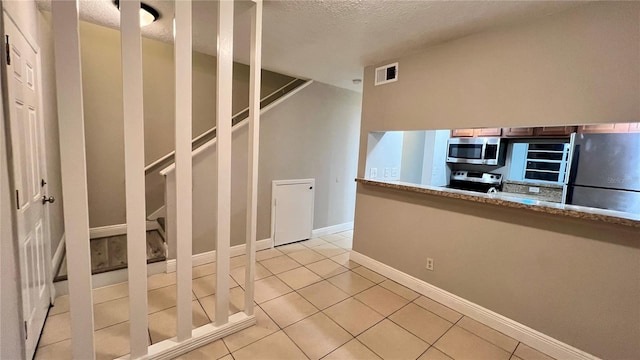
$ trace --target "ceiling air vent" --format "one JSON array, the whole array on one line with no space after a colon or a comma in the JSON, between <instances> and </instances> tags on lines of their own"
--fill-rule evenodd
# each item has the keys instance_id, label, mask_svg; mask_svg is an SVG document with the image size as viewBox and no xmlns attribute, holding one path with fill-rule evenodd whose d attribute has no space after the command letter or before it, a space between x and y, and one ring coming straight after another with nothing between
<instances>
[{"instance_id":1,"label":"ceiling air vent","mask_svg":"<svg viewBox=\"0 0 640 360\"><path fill-rule=\"evenodd\" d=\"M380 85L392 82L397 81L398 77L398 63L394 63L376 68L375 75L375 86Z\"/></svg>"}]
</instances>

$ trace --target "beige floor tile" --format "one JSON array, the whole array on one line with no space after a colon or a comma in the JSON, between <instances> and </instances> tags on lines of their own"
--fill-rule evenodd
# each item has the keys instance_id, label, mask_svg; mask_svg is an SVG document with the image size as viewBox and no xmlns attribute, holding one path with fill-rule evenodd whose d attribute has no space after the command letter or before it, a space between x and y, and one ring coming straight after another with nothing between
<instances>
[{"instance_id":1,"label":"beige floor tile","mask_svg":"<svg viewBox=\"0 0 640 360\"><path fill-rule=\"evenodd\" d=\"M352 239L348 238L342 238L338 240L331 243L334 245L347 250L351 250L352 246Z\"/></svg>"},{"instance_id":2,"label":"beige floor tile","mask_svg":"<svg viewBox=\"0 0 640 360\"><path fill-rule=\"evenodd\" d=\"M420 306L453 323L457 322L463 316L455 311L429 298L421 296L414 300L414 304L415 303Z\"/></svg>"},{"instance_id":3,"label":"beige floor tile","mask_svg":"<svg viewBox=\"0 0 640 360\"><path fill-rule=\"evenodd\" d=\"M287 255L299 263L305 265L319 261L325 259L324 256L310 249L303 250L290 253Z\"/></svg>"},{"instance_id":4,"label":"beige floor tile","mask_svg":"<svg viewBox=\"0 0 640 360\"><path fill-rule=\"evenodd\" d=\"M93 303L96 304L128 296L128 282L116 284L99 288L93 290Z\"/></svg>"},{"instance_id":5,"label":"beige floor tile","mask_svg":"<svg viewBox=\"0 0 640 360\"><path fill-rule=\"evenodd\" d=\"M262 250L256 252L256 259L257 261L261 261L275 257L282 256L283 254L282 252L275 248L271 248L269 249Z\"/></svg>"},{"instance_id":6,"label":"beige floor tile","mask_svg":"<svg viewBox=\"0 0 640 360\"><path fill-rule=\"evenodd\" d=\"M523 343L519 343L514 353L514 355L524 360L553 360L553 358L534 349L527 345Z\"/></svg>"},{"instance_id":7,"label":"beige floor tile","mask_svg":"<svg viewBox=\"0 0 640 360\"><path fill-rule=\"evenodd\" d=\"M348 271L341 274L332 277L327 280L348 294L352 296L369 288L375 285L374 283L357 274L356 274L351 271Z\"/></svg>"},{"instance_id":8,"label":"beige floor tile","mask_svg":"<svg viewBox=\"0 0 640 360\"><path fill-rule=\"evenodd\" d=\"M176 306L176 285L170 285L170 286L148 291L148 313L150 314L156 312Z\"/></svg>"},{"instance_id":9,"label":"beige floor tile","mask_svg":"<svg viewBox=\"0 0 640 360\"><path fill-rule=\"evenodd\" d=\"M320 238L314 238L312 239L301 242L301 244L309 248L311 248L320 245L322 245L328 243Z\"/></svg>"},{"instance_id":10,"label":"beige floor tile","mask_svg":"<svg viewBox=\"0 0 640 360\"><path fill-rule=\"evenodd\" d=\"M286 245L278 246L277 249L282 252L282 253L287 254L294 252L299 251L306 249L306 247L299 242L298 243L294 243Z\"/></svg>"},{"instance_id":11,"label":"beige floor tile","mask_svg":"<svg viewBox=\"0 0 640 360\"><path fill-rule=\"evenodd\" d=\"M342 327L355 336L356 336L385 318L375 311L354 298L350 298L325 309L323 312Z\"/></svg>"},{"instance_id":12,"label":"beige floor tile","mask_svg":"<svg viewBox=\"0 0 640 360\"><path fill-rule=\"evenodd\" d=\"M230 354L228 354L223 357L218 360L234 360L233 356Z\"/></svg>"},{"instance_id":13,"label":"beige floor tile","mask_svg":"<svg viewBox=\"0 0 640 360\"><path fill-rule=\"evenodd\" d=\"M512 354L518 344L518 341L502 333L483 324L468 317L463 317L456 325L486 340Z\"/></svg>"},{"instance_id":14,"label":"beige floor tile","mask_svg":"<svg viewBox=\"0 0 640 360\"><path fill-rule=\"evenodd\" d=\"M353 230L347 230L349 231L345 231L338 233L337 234L344 237L352 238L353 236Z\"/></svg>"},{"instance_id":15,"label":"beige floor tile","mask_svg":"<svg viewBox=\"0 0 640 360\"><path fill-rule=\"evenodd\" d=\"M300 267L278 274L277 276L290 287L296 290L307 286L322 280L322 278L317 275L310 270L305 267Z\"/></svg>"},{"instance_id":16,"label":"beige floor tile","mask_svg":"<svg viewBox=\"0 0 640 360\"><path fill-rule=\"evenodd\" d=\"M355 298L372 308L384 316L388 316L409 303L410 301L380 286L375 286L355 295Z\"/></svg>"},{"instance_id":17,"label":"beige floor tile","mask_svg":"<svg viewBox=\"0 0 640 360\"><path fill-rule=\"evenodd\" d=\"M281 329L277 325L260 307L256 307L254 313L258 324L235 333L223 338L223 340L231 352L241 348L267 336Z\"/></svg>"},{"instance_id":18,"label":"beige floor tile","mask_svg":"<svg viewBox=\"0 0 640 360\"><path fill-rule=\"evenodd\" d=\"M247 262L246 255L238 255L240 256L235 256L230 258L230 269L233 269L237 267L244 266L245 266Z\"/></svg>"},{"instance_id":19,"label":"beige floor tile","mask_svg":"<svg viewBox=\"0 0 640 360\"><path fill-rule=\"evenodd\" d=\"M241 286L244 286L245 282L246 270L246 266L241 266L230 270L230 274L234 281ZM256 263L255 270L255 276L254 280L259 280L268 277L272 275L272 273L259 263Z\"/></svg>"},{"instance_id":20,"label":"beige floor tile","mask_svg":"<svg viewBox=\"0 0 640 360\"><path fill-rule=\"evenodd\" d=\"M192 272L192 279L194 279L209 275L216 273L216 262L211 262L213 263L209 263L193 267Z\"/></svg>"},{"instance_id":21,"label":"beige floor tile","mask_svg":"<svg viewBox=\"0 0 640 360\"><path fill-rule=\"evenodd\" d=\"M126 297L94 305L94 329L97 330L129 320L129 298Z\"/></svg>"},{"instance_id":22,"label":"beige floor tile","mask_svg":"<svg viewBox=\"0 0 640 360\"><path fill-rule=\"evenodd\" d=\"M71 345L71 341L72 340L68 339L63 341L57 342L46 346L42 346L38 347L37 351L34 358L36 360L72 360Z\"/></svg>"},{"instance_id":23,"label":"beige floor tile","mask_svg":"<svg viewBox=\"0 0 640 360\"><path fill-rule=\"evenodd\" d=\"M265 260L260 263L272 273L276 274L296 268L301 266L301 265L289 257L284 255L282 256L276 257Z\"/></svg>"},{"instance_id":24,"label":"beige floor tile","mask_svg":"<svg viewBox=\"0 0 640 360\"><path fill-rule=\"evenodd\" d=\"M371 360L382 359L379 357L360 342L356 339L354 339L327 355L323 360L364 360L362 359Z\"/></svg>"},{"instance_id":25,"label":"beige floor tile","mask_svg":"<svg viewBox=\"0 0 640 360\"><path fill-rule=\"evenodd\" d=\"M232 353L235 360L292 360L307 359L303 352L294 344L284 332L279 331L260 340Z\"/></svg>"},{"instance_id":26,"label":"beige floor tile","mask_svg":"<svg viewBox=\"0 0 640 360\"><path fill-rule=\"evenodd\" d=\"M352 271L362 276L375 283L380 283L386 280L387 280L387 278L363 266L353 269Z\"/></svg>"},{"instance_id":27,"label":"beige floor tile","mask_svg":"<svg viewBox=\"0 0 640 360\"><path fill-rule=\"evenodd\" d=\"M318 312L318 309L297 293L293 292L264 303L261 306L264 311L282 328L283 328Z\"/></svg>"},{"instance_id":28,"label":"beige floor tile","mask_svg":"<svg viewBox=\"0 0 640 360\"><path fill-rule=\"evenodd\" d=\"M176 271L171 273L161 273L152 275L148 277L147 282L147 286L148 290L151 290L159 288L176 284Z\"/></svg>"},{"instance_id":29,"label":"beige floor tile","mask_svg":"<svg viewBox=\"0 0 640 360\"><path fill-rule=\"evenodd\" d=\"M43 346L71 338L70 312L66 312L53 316L49 316L46 320L40 340L39 346Z\"/></svg>"},{"instance_id":30,"label":"beige floor tile","mask_svg":"<svg viewBox=\"0 0 640 360\"><path fill-rule=\"evenodd\" d=\"M341 254L347 252L347 250L334 245L329 243L329 244L324 245L320 245L312 248L311 249L327 257L333 257Z\"/></svg>"},{"instance_id":31,"label":"beige floor tile","mask_svg":"<svg viewBox=\"0 0 640 360\"><path fill-rule=\"evenodd\" d=\"M60 314L69 311L69 297L68 295L64 295L56 298L54 302L54 305L49 311L48 317L49 316Z\"/></svg>"},{"instance_id":32,"label":"beige floor tile","mask_svg":"<svg viewBox=\"0 0 640 360\"><path fill-rule=\"evenodd\" d=\"M353 338L351 335L335 323L323 313L317 313L284 329L285 332L304 353L311 359L318 359L322 357L341 346Z\"/></svg>"},{"instance_id":33,"label":"beige floor tile","mask_svg":"<svg viewBox=\"0 0 640 360\"><path fill-rule=\"evenodd\" d=\"M429 346L429 345L412 334L390 321L385 319L356 338L384 359L415 359L423 353Z\"/></svg>"},{"instance_id":34,"label":"beige floor tile","mask_svg":"<svg viewBox=\"0 0 640 360\"><path fill-rule=\"evenodd\" d=\"M399 310L388 318L420 338L430 344L432 344L454 325L453 324L438 316L426 310L419 306L412 303Z\"/></svg>"},{"instance_id":35,"label":"beige floor tile","mask_svg":"<svg viewBox=\"0 0 640 360\"><path fill-rule=\"evenodd\" d=\"M414 300L420 296L418 293L410 289L391 280L386 280L379 284L379 285L401 296L410 301Z\"/></svg>"},{"instance_id":36,"label":"beige floor tile","mask_svg":"<svg viewBox=\"0 0 640 360\"><path fill-rule=\"evenodd\" d=\"M501 359L508 360L511 354L502 349L467 331L457 326L454 326L434 344L435 347L449 356L455 359L499 360Z\"/></svg>"},{"instance_id":37,"label":"beige floor tile","mask_svg":"<svg viewBox=\"0 0 640 360\"><path fill-rule=\"evenodd\" d=\"M130 349L129 333L130 327L129 322L126 322L115 325L99 330L94 333L96 357L96 359L104 360L117 358L129 353Z\"/></svg>"},{"instance_id":38,"label":"beige floor tile","mask_svg":"<svg viewBox=\"0 0 640 360\"><path fill-rule=\"evenodd\" d=\"M345 237L338 234L330 234L328 235L324 235L319 238L328 242L333 242L344 239Z\"/></svg>"},{"instance_id":39,"label":"beige floor tile","mask_svg":"<svg viewBox=\"0 0 640 360\"><path fill-rule=\"evenodd\" d=\"M230 353L222 340L217 340L213 342L196 349L175 359L178 360L192 360L215 359L219 359Z\"/></svg>"},{"instance_id":40,"label":"beige floor tile","mask_svg":"<svg viewBox=\"0 0 640 360\"><path fill-rule=\"evenodd\" d=\"M454 360L436 348L432 346L421 356L417 359L420 360Z\"/></svg>"},{"instance_id":41,"label":"beige floor tile","mask_svg":"<svg viewBox=\"0 0 640 360\"><path fill-rule=\"evenodd\" d=\"M255 298L256 303L260 304L293 291L293 290L278 278L275 276L272 276L256 281L254 287Z\"/></svg>"},{"instance_id":42,"label":"beige floor tile","mask_svg":"<svg viewBox=\"0 0 640 360\"><path fill-rule=\"evenodd\" d=\"M229 290L229 309L228 313L229 315L237 313L244 310L245 300L245 294L241 287L236 287ZM216 304L215 299L215 295L211 295L200 299L199 300L201 304L209 318L213 321L215 318Z\"/></svg>"},{"instance_id":43,"label":"beige floor tile","mask_svg":"<svg viewBox=\"0 0 640 360\"><path fill-rule=\"evenodd\" d=\"M347 252L345 253L331 257L331 260L349 269L353 269L360 266L362 265L350 260L350 254L351 253Z\"/></svg>"},{"instance_id":44,"label":"beige floor tile","mask_svg":"<svg viewBox=\"0 0 640 360\"><path fill-rule=\"evenodd\" d=\"M306 265L306 267L315 273L324 278L328 278L342 273L348 271L348 269L329 259L325 258L324 260L320 261L310 264Z\"/></svg>"},{"instance_id":45,"label":"beige floor tile","mask_svg":"<svg viewBox=\"0 0 640 360\"><path fill-rule=\"evenodd\" d=\"M512 355L510 359L511 360L524 360L515 355Z\"/></svg>"},{"instance_id":46,"label":"beige floor tile","mask_svg":"<svg viewBox=\"0 0 640 360\"><path fill-rule=\"evenodd\" d=\"M201 298L215 294L217 283L217 274L212 274L200 278L194 279L192 283L193 291L197 298ZM232 277L229 277L229 288L233 288L239 286Z\"/></svg>"},{"instance_id":47,"label":"beige floor tile","mask_svg":"<svg viewBox=\"0 0 640 360\"><path fill-rule=\"evenodd\" d=\"M324 309L341 301L348 298L350 296L327 281L324 280L299 290L297 292L319 309Z\"/></svg>"},{"instance_id":48,"label":"beige floor tile","mask_svg":"<svg viewBox=\"0 0 640 360\"><path fill-rule=\"evenodd\" d=\"M176 321L177 306L151 314L148 318L149 324L149 330L151 337L152 343L157 343L170 338L176 336ZM210 322L205 312L198 301L192 301L193 327L194 328L205 325Z\"/></svg>"}]
</instances>

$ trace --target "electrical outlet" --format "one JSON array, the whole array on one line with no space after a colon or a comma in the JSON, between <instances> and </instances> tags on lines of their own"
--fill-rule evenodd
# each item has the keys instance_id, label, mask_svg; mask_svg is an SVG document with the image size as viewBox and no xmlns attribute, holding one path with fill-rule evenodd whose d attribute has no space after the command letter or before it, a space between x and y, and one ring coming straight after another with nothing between
<instances>
[{"instance_id":1,"label":"electrical outlet","mask_svg":"<svg viewBox=\"0 0 640 360\"><path fill-rule=\"evenodd\" d=\"M370 178L376 178L377 176L377 168L370 168Z\"/></svg>"},{"instance_id":2,"label":"electrical outlet","mask_svg":"<svg viewBox=\"0 0 640 360\"><path fill-rule=\"evenodd\" d=\"M391 175L391 168L387 168L389 167L385 168L384 169L384 178L389 178Z\"/></svg>"},{"instance_id":3,"label":"electrical outlet","mask_svg":"<svg viewBox=\"0 0 640 360\"><path fill-rule=\"evenodd\" d=\"M396 178L398 177L398 168L392 168L391 171L391 177Z\"/></svg>"},{"instance_id":4,"label":"electrical outlet","mask_svg":"<svg viewBox=\"0 0 640 360\"><path fill-rule=\"evenodd\" d=\"M434 269L434 260L431 258L427 258L426 269L429 270L433 271Z\"/></svg>"}]
</instances>

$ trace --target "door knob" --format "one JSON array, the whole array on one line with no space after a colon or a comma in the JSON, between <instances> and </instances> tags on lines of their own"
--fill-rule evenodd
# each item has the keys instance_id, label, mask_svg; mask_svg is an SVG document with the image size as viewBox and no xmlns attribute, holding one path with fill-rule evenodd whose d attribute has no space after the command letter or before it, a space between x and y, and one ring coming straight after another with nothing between
<instances>
[{"instance_id":1,"label":"door knob","mask_svg":"<svg viewBox=\"0 0 640 360\"><path fill-rule=\"evenodd\" d=\"M46 195L42 197L42 203L45 204L48 202L50 203L54 203L55 202L55 198L53 196L47 197Z\"/></svg>"}]
</instances>

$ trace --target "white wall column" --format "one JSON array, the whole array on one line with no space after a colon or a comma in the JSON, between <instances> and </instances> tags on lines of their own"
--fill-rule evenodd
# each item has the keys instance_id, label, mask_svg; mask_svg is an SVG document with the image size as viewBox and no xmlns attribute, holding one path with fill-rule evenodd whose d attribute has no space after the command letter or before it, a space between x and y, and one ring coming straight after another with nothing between
<instances>
[{"instance_id":1,"label":"white wall column","mask_svg":"<svg viewBox=\"0 0 640 360\"><path fill-rule=\"evenodd\" d=\"M175 68L175 140L176 194L176 236L175 240L177 245L176 261L177 293L177 339L179 343L192 337L192 192L192 163L191 150L192 128L192 7L191 0L176 0L175 5L175 41L174 46Z\"/></svg>"},{"instance_id":2,"label":"white wall column","mask_svg":"<svg viewBox=\"0 0 640 360\"><path fill-rule=\"evenodd\" d=\"M126 202L128 277L130 318L130 357L134 359L146 355L148 351L147 284L146 251L146 221L145 198L143 97L143 74L140 26L139 22L140 0L120 0L123 94Z\"/></svg>"},{"instance_id":3,"label":"white wall column","mask_svg":"<svg viewBox=\"0 0 640 360\"><path fill-rule=\"evenodd\" d=\"M93 312L88 207L83 101L82 90L82 78L78 21L78 0L71 1L52 1L52 16L54 39L55 62L60 144L62 189L65 206L64 217L71 325L71 337L72 355L74 359L95 359L93 328Z\"/></svg>"},{"instance_id":4,"label":"white wall column","mask_svg":"<svg viewBox=\"0 0 640 360\"><path fill-rule=\"evenodd\" d=\"M216 250L217 272L215 324L219 326L228 323L229 295L230 239L231 185L231 153L232 83L233 49L233 19L234 1L222 0L218 2L217 65L216 109L217 145L217 229Z\"/></svg>"},{"instance_id":5,"label":"white wall column","mask_svg":"<svg viewBox=\"0 0 640 360\"><path fill-rule=\"evenodd\" d=\"M248 161L247 202L246 257L247 261L245 279L245 313L251 316L254 312L254 290L257 225L257 203L258 181L260 114L261 63L262 27L262 0L254 0L255 3L251 11L250 77L249 110L248 149Z\"/></svg>"}]
</instances>

